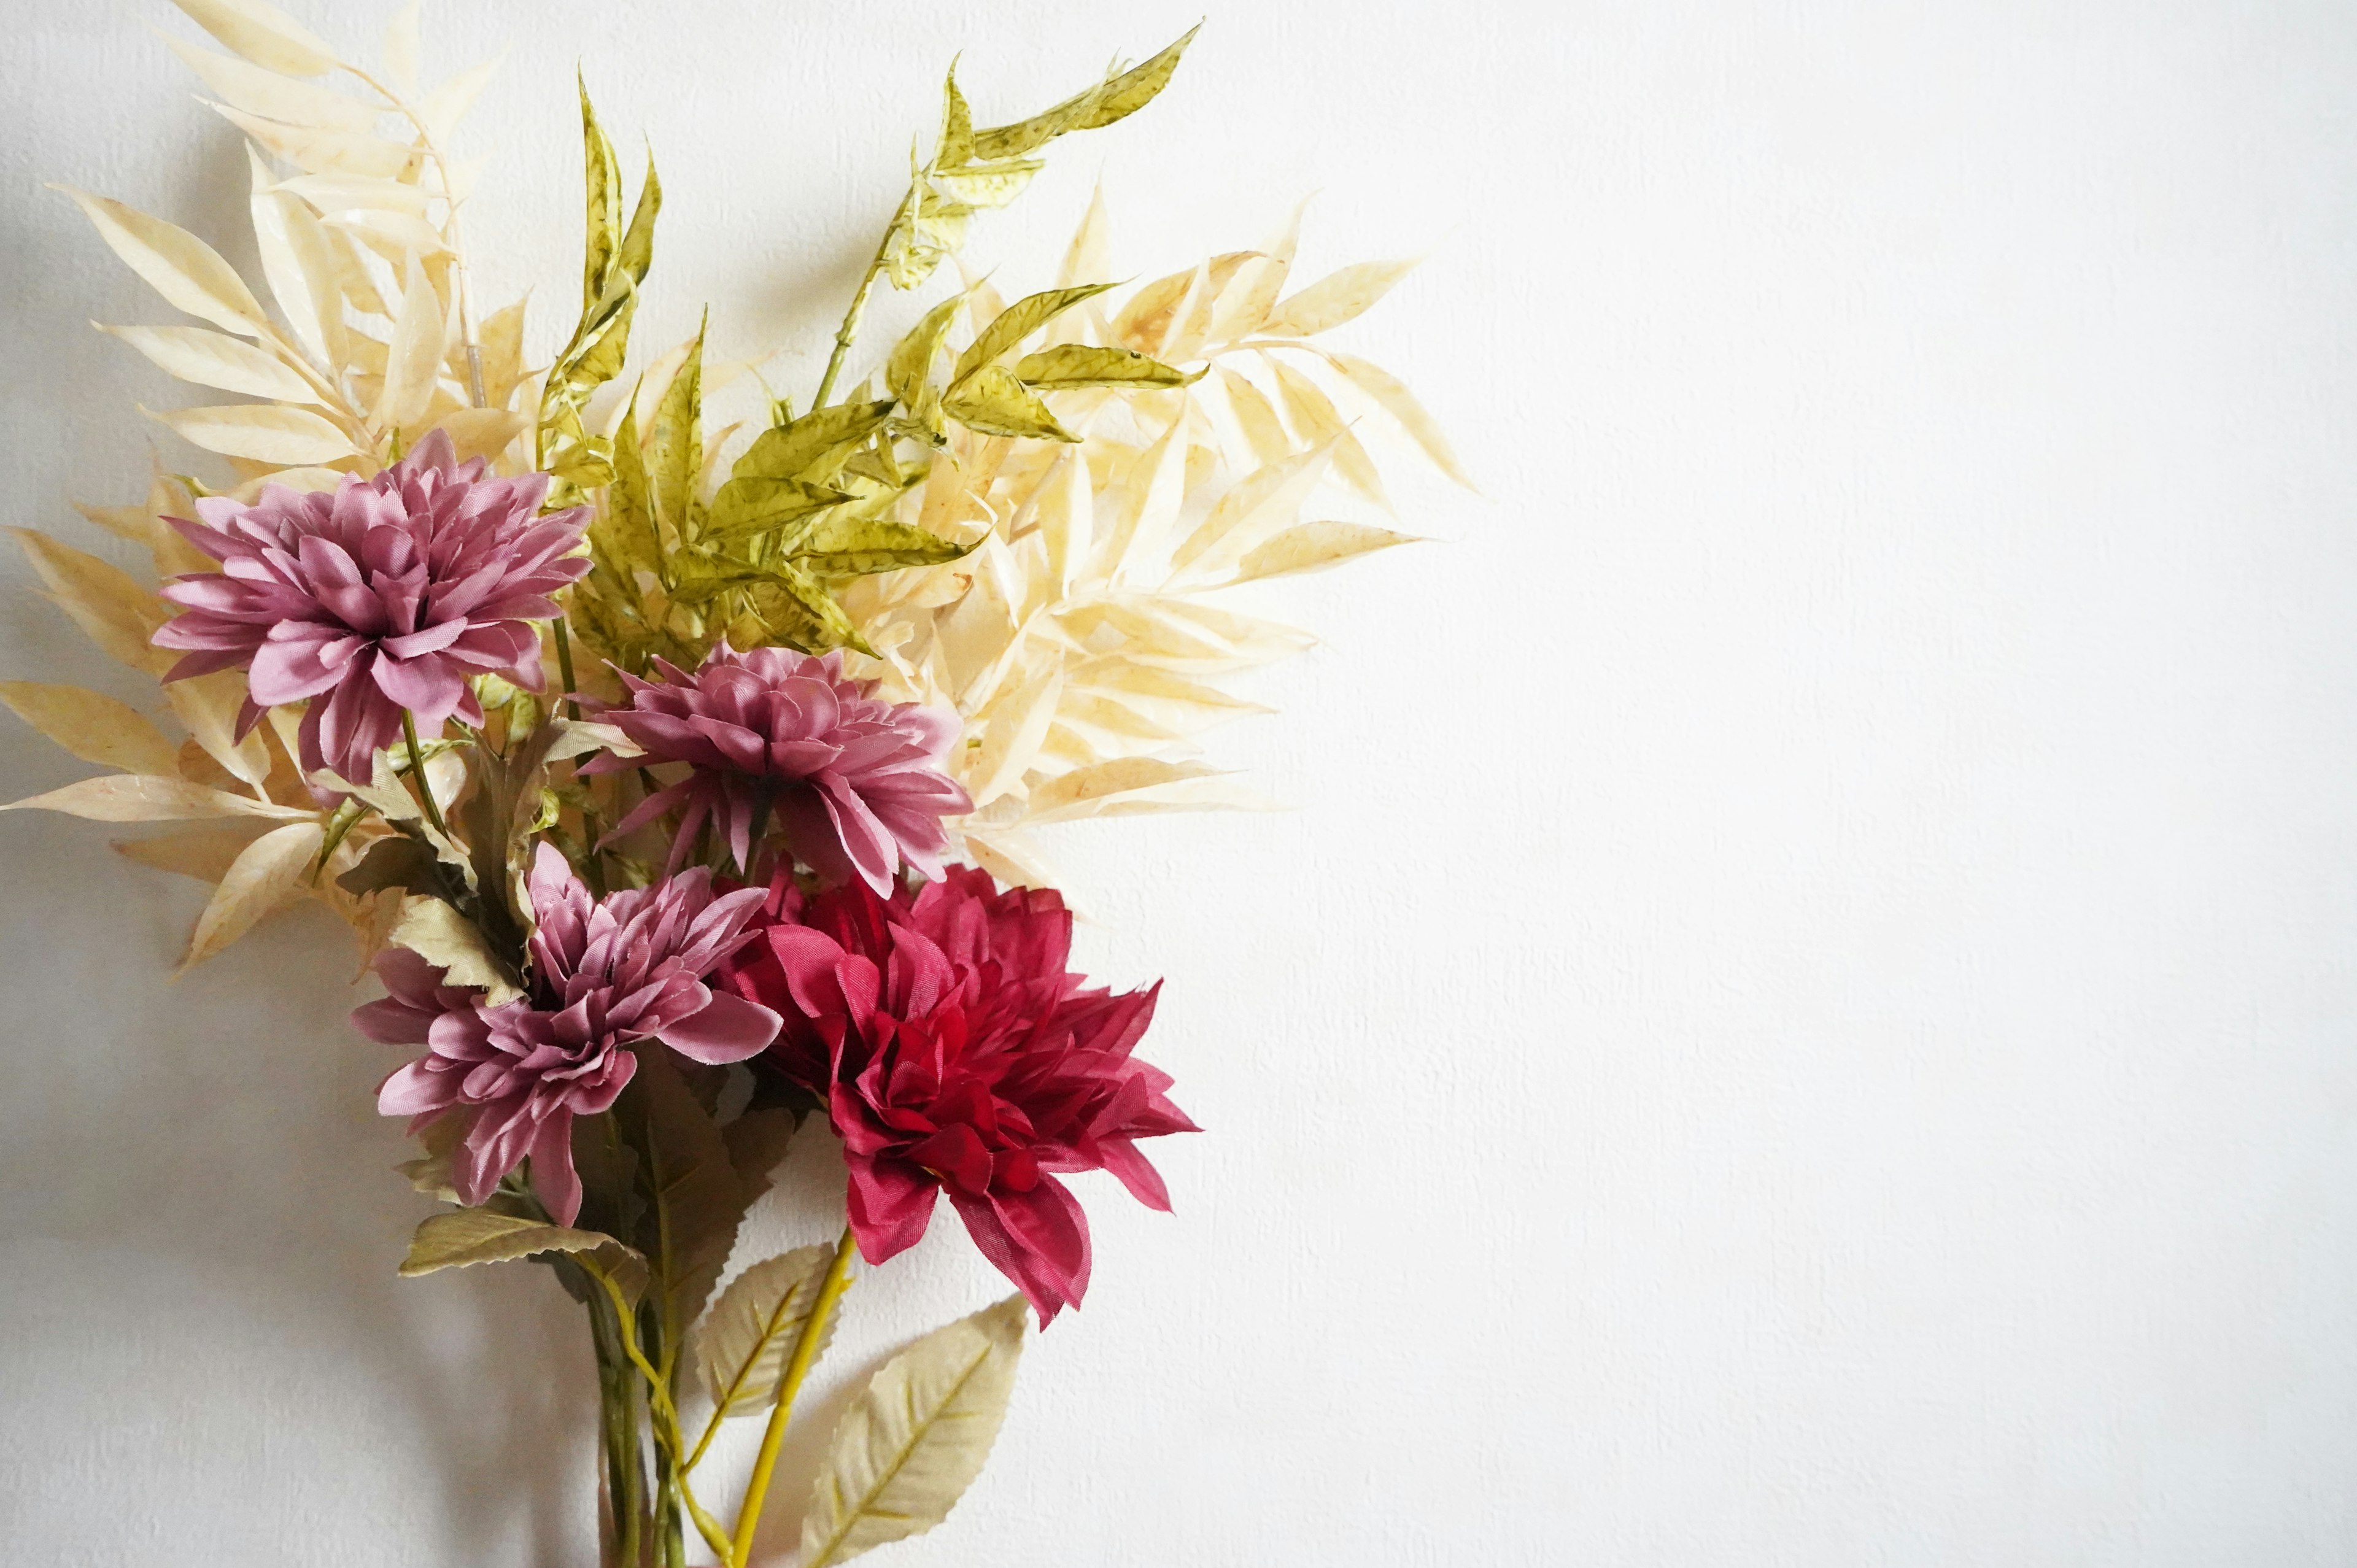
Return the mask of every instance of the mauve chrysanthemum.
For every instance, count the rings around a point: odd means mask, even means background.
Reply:
[[[1071,918],[1052,890],[997,890],[987,873],[958,867],[912,897],[903,889],[888,902],[858,884],[805,898],[781,881],[770,898],[770,927],[722,971],[717,983],[786,1016],[768,1060],[826,1102],[849,1163],[848,1218],[863,1255],[878,1263],[919,1240],[944,1189],[984,1254],[1023,1290],[1045,1325],[1064,1305],[1079,1306],[1089,1279],[1092,1253],[1084,1212],[1055,1174],[1107,1169],[1148,1207],[1168,1211],[1167,1188],[1135,1141],[1197,1128],[1166,1096],[1171,1078],[1130,1055],[1151,1018],[1158,988],[1115,995],[1066,971]]]
[[[391,994],[352,1015],[361,1031],[383,1043],[429,1045],[429,1054],[393,1072],[379,1090],[381,1113],[411,1116],[414,1128],[457,1112],[471,1118],[452,1161],[454,1187],[465,1203],[479,1204],[528,1155],[533,1187],[551,1214],[568,1225],[577,1216],[582,1194],[570,1150],[573,1120],[608,1110],[636,1070],[631,1044],[654,1038],[696,1061],[725,1064],[755,1056],[773,1040],[780,1022],[774,1011],[703,983],[705,977],[744,941],[765,897],[759,888],[714,895],[709,874],[700,868],[642,889],[623,890],[594,901],[556,849],[541,844],[527,886],[538,926],[529,943],[529,989],[525,997],[490,1006],[480,990],[447,986],[442,971],[404,949],[388,949],[376,966]]]
[[[196,501],[199,521],[168,520],[197,548],[221,563],[221,572],[180,576],[160,591],[187,610],[156,632],[156,645],[187,651],[166,680],[245,667],[251,693],[240,719],[241,738],[268,706],[311,699],[299,727],[302,767],[366,781],[376,752],[399,739],[404,708],[431,734],[453,715],[475,725],[484,717],[467,677],[491,672],[534,692],[544,686],[537,621],[558,613],[551,595],[587,571],[587,558],[574,555],[587,521],[586,508],[539,517],[548,476],[488,478],[483,459],[457,464],[447,434],[434,431],[401,462],[368,479],[347,476],[333,494],[265,486],[253,506],[213,496]]]
[[[655,682],[622,674],[630,702],[600,714],[644,749],[640,757],[600,756],[580,768],[587,774],[673,761],[691,765],[690,776],[651,795],[615,827],[619,835],[675,807],[683,811],[672,858],[675,866],[707,821],[722,835],[739,866],[750,868],[752,841],[762,822],[771,821],[790,849],[827,881],[862,880],[880,893],[889,889],[902,864],[937,876],[946,842],[941,819],[972,811],[972,800],[942,767],[961,730],[954,714],[873,697],[873,684],[844,678],[839,652],[818,657],[775,646],[737,653],[723,641],[692,676],[658,659]]]

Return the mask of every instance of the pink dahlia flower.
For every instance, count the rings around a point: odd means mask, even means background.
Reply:
[[[691,764],[690,776],[650,796],[615,827],[619,835],[675,807],[683,811],[672,858],[675,867],[707,821],[722,834],[739,867],[751,868],[751,844],[765,820],[772,820],[791,850],[827,881],[862,880],[880,894],[889,890],[902,864],[936,876],[946,843],[941,819],[972,811],[970,797],[942,768],[961,728],[955,714],[914,704],[896,704],[872,696],[873,684],[843,678],[839,652],[817,657],[774,646],[737,654],[723,641],[693,676],[657,660],[658,682],[622,674],[630,701],[602,714],[645,750],[640,757],[601,756],[580,769],[589,774],[666,761]]]
[[[489,671],[535,692],[543,687],[539,635],[533,623],[558,613],[551,595],[587,571],[587,558],[573,555],[587,521],[586,508],[539,517],[549,478],[488,478],[482,459],[457,465],[447,434],[434,431],[402,462],[365,480],[348,475],[332,495],[265,486],[253,506],[213,496],[195,503],[201,522],[169,520],[198,548],[221,563],[221,572],[179,576],[161,592],[187,610],[156,632],[156,645],[187,651],[166,679],[246,668],[250,695],[240,719],[241,738],[267,707],[312,698],[300,724],[301,765],[365,782],[375,753],[398,739],[404,708],[431,734],[454,715],[476,725],[484,717],[466,678]]]
[[[443,972],[406,949],[388,949],[376,966],[391,994],[352,1015],[361,1031],[383,1043],[429,1045],[429,1054],[391,1074],[379,1091],[380,1112],[413,1117],[413,1129],[457,1112],[471,1119],[453,1160],[453,1184],[463,1201],[478,1205],[528,1155],[533,1187],[551,1213],[565,1224],[577,1217],[582,1195],[570,1148],[573,1120],[608,1111],[633,1074],[637,1060],[628,1047],[652,1037],[700,1063],[734,1062],[756,1055],[773,1040],[781,1020],[767,1007],[705,986],[704,979],[747,939],[765,896],[757,888],[715,896],[708,873],[698,869],[644,889],[625,890],[594,901],[557,850],[543,843],[526,885],[538,925],[529,943],[529,992],[520,999],[490,1006],[480,990],[447,986]]]
[[[781,881],[770,897],[770,927],[721,973],[719,983],[786,1015],[769,1061],[826,1101],[849,1164],[848,1217],[864,1257],[877,1263],[914,1244],[926,1230],[939,1193],[945,1189],[981,1251],[1024,1291],[1045,1326],[1063,1305],[1079,1306],[1091,1272],[1086,1217],[1057,1174],[1107,1169],[1146,1206],[1168,1211],[1168,1190],[1135,1141],[1197,1128],[1166,1096],[1171,1078],[1130,1055],[1151,1018],[1158,988],[1115,995],[1066,971],[1071,918],[1052,890],[997,890],[986,873],[960,867],[911,897],[904,890],[887,902],[857,884],[805,899]]]

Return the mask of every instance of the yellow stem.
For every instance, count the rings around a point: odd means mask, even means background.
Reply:
[[[795,1397],[815,1358],[827,1324],[850,1281],[850,1265],[856,1249],[853,1231],[845,1227],[828,1272],[788,1362],[737,1521],[734,1549],[727,1560],[727,1568],[744,1568],[748,1562],[757,1528]]]

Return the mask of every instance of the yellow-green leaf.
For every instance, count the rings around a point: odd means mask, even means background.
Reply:
[[[621,231],[619,171],[614,149],[598,123],[586,88],[586,78],[576,72],[583,126],[587,210],[583,302],[585,315],[597,305],[612,272]]]
[[[964,299],[961,295],[936,304],[898,343],[887,361],[885,375],[886,386],[901,403],[922,419],[928,393],[930,373],[950,326]]]
[[[1043,400],[1002,366],[986,366],[963,380],[942,402],[942,413],[969,427],[991,435],[1073,442],[1078,438],[1062,427]]]
[[[866,442],[890,415],[897,403],[892,398],[870,402],[845,403],[813,411],[792,422],[763,432],[732,467],[732,478],[801,479],[821,484],[834,477],[845,457]]]
[[[702,326],[655,409],[647,474],[656,513],[683,540],[689,536],[688,519],[703,459],[700,417],[704,331]],[[618,437],[618,446],[629,444],[636,438],[636,424],[629,424]]]
[[[919,565],[939,564],[966,554],[968,547],[939,537],[920,528],[884,520],[848,518],[823,519],[793,542],[791,557],[806,569],[828,575],[858,575]]]
[[[1025,357],[1014,366],[1014,375],[1026,384],[1043,392],[1095,386],[1173,387],[1190,384],[1205,372],[1188,373],[1145,355],[1125,349],[1066,344]]]
[[[1027,1309],[1017,1295],[931,1333],[885,1364],[836,1426],[803,1520],[802,1568],[825,1568],[882,1544],[926,1531],[941,1522],[982,1469],[1004,1419],[1025,1339]]]
[[[1112,284],[1092,284],[1037,293],[1009,306],[979,332],[972,345],[959,357],[950,382],[952,392],[1069,308],[1108,290]]]
[[[29,682],[0,682],[0,701],[56,744],[81,759],[132,773],[178,777],[178,749],[146,717],[114,698],[77,687]]]

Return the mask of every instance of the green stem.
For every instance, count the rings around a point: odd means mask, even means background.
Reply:
[[[855,1235],[846,1225],[810,1314],[801,1331],[786,1368],[737,1521],[733,1551],[727,1560],[727,1568],[744,1568],[750,1557],[755,1533],[786,1430],[791,1406],[823,1341],[824,1328],[850,1282],[850,1268],[855,1251]]]
[[[567,716],[576,722],[581,716],[577,701],[572,696],[576,690],[576,676],[566,618],[560,616],[552,622],[559,667],[560,677],[565,690]]]
[[[447,842],[450,837],[449,831],[436,800],[426,773],[414,715],[408,709],[403,709],[402,724],[411,765],[412,779],[427,818],[431,824]]]
[[[833,351],[810,408],[813,412],[826,405],[858,328],[876,279],[881,274],[892,240],[918,197],[913,189],[909,199],[896,211],[856,292],[835,336]]]

